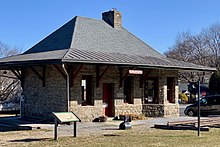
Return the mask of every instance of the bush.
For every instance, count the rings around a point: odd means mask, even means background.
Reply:
[[[212,75],[209,82],[209,90],[210,94],[215,95],[216,94],[220,94],[220,75],[219,71],[215,71]]]

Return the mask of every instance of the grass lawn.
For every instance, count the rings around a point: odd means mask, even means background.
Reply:
[[[211,128],[211,130],[207,132],[202,132],[200,137],[197,136],[197,131],[189,131],[183,130],[185,131],[175,130],[167,130],[153,129],[155,128],[145,130],[139,127],[129,130],[119,131],[121,132],[107,134],[103,134],[99,136],[79,137],[74,138],[72,137],[59,137],[57,141],[54,141],[53,138],[46,139],[40,140],[42,139],[36,140],[29,140],[18,142],[14,142],[16,146],[34,146],[38,147],[53,146],[67,146],[90,147],[103,147],[101,146],[110,147],[129,147],[127,146],[135,147],[158,146],[176,147],[195,146],[203,147],[207,146],[212,147],[216,146],[220,146],[220,138],[219,140],[220,133],[220,129],[216,128]],[[14,144],[10,144],[11,147]],[[5,137],[8,135],[6,133]]]

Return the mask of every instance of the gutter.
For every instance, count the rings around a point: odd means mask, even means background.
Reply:
[[[62,67],[67,77],[66,81],[67,79],[66,83],[67,89],[67,106],[68,110],[66,111],[70,112],[70,91],[69,86],[70,88],[69,83],[69,75],[66,69],[64,64],[62,64]]]

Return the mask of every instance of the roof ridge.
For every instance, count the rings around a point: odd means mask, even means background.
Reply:
[[[74,16],[76,17],[86,19],[94,20],[99,21],[104,21],[101,19],[92,18],[81,16]]]

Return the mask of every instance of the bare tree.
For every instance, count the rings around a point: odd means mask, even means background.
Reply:
[[[220,24],[218,23],[214,23],[216,24],[211,25],[208,27],[203,29],[197,34],[193,34],[189,31],[186,31],[178,34],[175,42],[173,46],[169,47],[168,51],[164,53],[167,57],[189,62],[205,66],[214,67],[218,69],[220,69]],[[184,79],[185,80],[191,82],[193,81],[194,77],[199,77],[201,76],[203,80],[205,75],[204,73],[181,73],[180,76],[180,80]],[[196,75],[199,74],[201,75]]]
[[[189,61],[192,56],[191,53],[192,55],[192,49],[190,45],[190,41],[189,41],[192,35],[191,35],[189,31],[185,32],[184,32],[180,34],[180,33],[178,34],[176,40],[175,39],[175,44],[171,47],[169,47],[169,49],[165,54],[167,57],[179,60],[185,61]]]
[[[207,29],[203,30],[204,37],[204,41],[207,46],[208,49],[209,47],[209,51],[208,53],[210,57],[212,66],[213,66],[219,69],[220,60],[219,62],[220,54],[220,24],[218,23],[216,23],[212,25]]]
[[[6,57],[19,54],[20,52],[21,54],[21,50],[19,49],[17,48],[19,47],[10,47],[9,45],[5,44],[4,43],[0,41],[0,58]]]
[[[22,91],[22,90],[19,79],[9,70],[0,70],[0,101],[3,101],[11,99],[16,98],[19,96]],[[1,58],[18,54],[20,53],[20,50],[16,48],[17,47],[12,48],[0,41],[0,58]]]
[[[219,23],[215,23],[209,27],[201,30],[201,32],[195,35],[192,35],[189,31],[183,32],[179,34],[178,35],[174,45],[171,47],[169,49],[165,54],[167,57],[176,59],[202,65],[207,66],[219,68],[220,62],[220,25]]]

